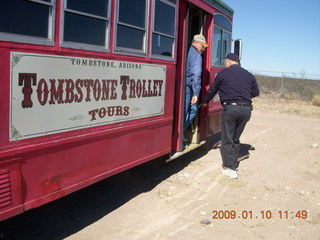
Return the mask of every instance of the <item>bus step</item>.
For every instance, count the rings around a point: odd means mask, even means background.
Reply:
[[[169,162],[189,152],[197,148],[198,148],[206,143],[206,141],[203,141],[198,144],[192,143],[188,146],[188,147],[183,150],[184,151],[174,153],[166,162]]]

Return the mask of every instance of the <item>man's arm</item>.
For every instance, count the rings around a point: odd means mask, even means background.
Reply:
[[[195,55],[192,59],[193,62],[191,72],[192,70],[192,76],[193,80],[192,85],[193,92],[193,96],[195,96],[199,97],[201,88],[202,67],[202,57],[199,55]]]
[[[252,90],[251,96],[252,98],[256,97],[260,95],[260,92],[256,79],[253,77],[254,80]]]
[[[213,83],[210,87],[206,93],[203,104],[208,104],[212,98],[216,95],[219,89],[219,87],[221,83],[221,79],[219,74],[218,74],[215,79]]]

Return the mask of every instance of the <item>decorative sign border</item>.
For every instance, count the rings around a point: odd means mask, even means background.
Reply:
[[[154,116],[162,115],[164,111],[166,80],[166,66],[140,63],[75,57],[35,54],[16,52],[11,52],[11,62],[10,85],[11,89],[10,116],[10,141],[25,139],[85,128]]]

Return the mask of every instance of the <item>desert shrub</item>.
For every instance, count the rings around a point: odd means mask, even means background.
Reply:
[[[273,95],[278,98],[282,98],[286,100],[300,100],[309,102],[317,96],[320,96],[320,80],[312,80],[296,78],[289,77],[284,75],[281,77],[276,77],[259,75],[255,75],[262,94]],[[320,100],[314,100],[317,102]]]
[[[316,106],[320,106],[320,95],[315,95],[317,96],[314,96],[312,100],[312,104]]]

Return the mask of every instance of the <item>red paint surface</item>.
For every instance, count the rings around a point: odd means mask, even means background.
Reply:
[[[114,14],[116,6],[115,1],[112,2],[110,45],[110,53],[104,53],[64,48],[60,47],[59,39],[61,31],[59,22],[61,11],[61,0],[56,3],[56,17],[54,46],[46,46],[8,42],[0,42],[0,83],[1,87],[0,102],[0,221],[29,209],[36,207],[59,198],[98,181],[142,163],[179,150],[180,133],[182,113],[183,79],[184,58],[185,46],[184,36],[186,32],[186,17],[187,1],[176,1],[180,3],[177,16],[180,20],[179,30],[177,30],[175,61],[168,61],[153,59],[149,56],[143,57],[128,56],[113,53],[114,43]],[[57,55],[62,55],[100,59],[106,59],[163,65],[167,66],[165,106],[163,115],[90,128],[77,130],[40,137],[9,142],[10,98],[10,51]],[[217,131],[217,120],[210,120],[222,110],[216,104],[201,113],[201,138],[205,139],[207,135]],[[203,1],[191,1],[192,3],[206,8],[207,14],[207,28],[211,29],[213,25],[213,19],[212,14],[217,11]],[[207,71],[205,75],[209,82],[204,82],[204,88],[213,81],[213,76],[218,69],[210,69],[211,53],[206,53],[205,60]],[[207,31],[208,36],[212,35],[212,30]],[[210,36],[208,41],[213,42]],[[150,43],[151,34],[148,39]]]

